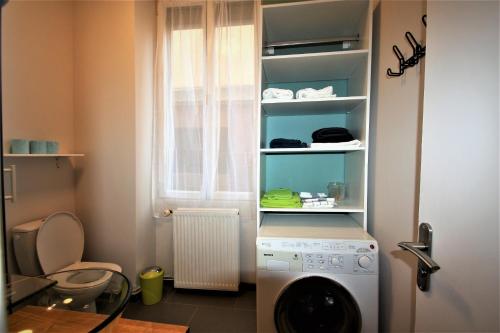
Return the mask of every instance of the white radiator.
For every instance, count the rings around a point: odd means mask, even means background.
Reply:
[[[174,287],[179,288],[238,291],[240,275],[239,213],[238,209],[181,208],[174,211],[173,216],[174,256]]]

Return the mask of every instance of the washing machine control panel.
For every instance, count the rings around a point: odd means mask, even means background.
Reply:
[[[265,267],[276,267],[278,260],[281,264],[281,267],[287,267],[291,270],[297,271],[325,273],[348,274],[373,274],[378,272],[378,246],[375,240],[358,241],[346,240],[337,240],[319,241],[311,240],[267,239],[259,238],[257,242],[258,260],[259,269]],[[290,265],[283,264],[281,261],[287,262],[290,257]]]

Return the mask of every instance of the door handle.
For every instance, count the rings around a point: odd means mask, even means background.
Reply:
[[[11,165],[3,169],[4,173],[9,173],[11,178],[11,193],[10,195],[6,195],[4,196],[4,200],[9,200],[13,203],[16,201],[17,195],[16,167],[15,165]]]
[[[430,275],[440,269],[440,266],[431,258],[432,242],[432,227],[427,223],[420,223],[419,229],[418,242],[401,242],[397,244],[401,248],[410,252],[418,257],[417,284],[420,290],[427,291],[430,285]]]
[[[439,265],[422,250],[428,250],[428,246],[422,243],[410,242],[399,242],[398,246],[412,253],[417,256],[419,260],[423,262],[425,265],[432,273],[440,269]]]

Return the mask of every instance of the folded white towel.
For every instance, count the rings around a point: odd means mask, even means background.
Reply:
[[[299,195],[303,203],[304,202],[311,202],[324,201],[326,202],[328,198],[327,199],[327,194],[323,193],[316,193],[304,192],[300,192]]]
[[[318,203],[320,202],[310,203],[303,203],[302,208],[308,208],[321,209],[334,208],[334,204],[330,204],[325,201],[325,202]]]
[[[359,147],[362,143],[358,140],[352,140],[352,141],[333,143],[312,143],[308,146],[311,148],[318,149],[328,149],[346,147]]]
[[[309,192],[300,192],[299,196],[300,196],[301,199],[308,199],[312,198],[312,194]]]
[[[333,94],[333,88],[332,86],[328,86],[326,87],[318,90],[311,88],[307,88],[298,90],[296,93],[296,99],[307,99],[322,98],[335,97],[336,95],[337,94]]]
[[[275,88],[268,88],[263,91],[263,98],[264,100],[275,99],[284,99],[289,100],[293,99],[293,95],[294,95],[292,90],[283,89]]]

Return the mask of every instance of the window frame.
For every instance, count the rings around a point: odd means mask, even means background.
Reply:
[[[198,6],[202,8],[202,12],[205,18],[201,23],[202,30],[205,32],[204,45],[203,60],[205,68],[205,85],[195,87],[196,91],[201,90],[199,94],[205,96],[198,102],[202,102],[205,107],[208,103],[209,92],[212,84],[209,79],[214,77],[212,69],[209,65],[212,60],[213,37],[216,29],[215,19],[216,1],[184,0],[185,1],[167,2],[162,1],[163,5],[162,10],[168,11],[170,8],[187,7],[194,7]],[[158,192],[159,199],[193,199],[200,200],[205,199],[207,196],[202,186],[198,191],[178,189],[168,189],[164,188]],[[249,191],[234,191],[216,190],[208,196],[214,200],[254,200],[256,189]],[[167,43],[172,43],[174,30],[166,29],[166,39]],[[255,102],[255,93],[247,95],[249,97],[237,100],[243,102]],[[172,85],[172,94],[178,94],[182,96],[183,88],[177,88]],[[188,101],[188,99],[180,99],[176,98],[171,106],[175,109],[177,104]],[[165,70],[172,72],[172,63],[168,62],[164,64]],[[252,86],[247,84],[242,84],[234,87],[240,87],[245,90]],[[216,174],[215,188],[219,186],[219,171]],[[202,168],[202,185],[204,177],[206,177],[206,171]],[[221,100],[222,102],[230,100],[226,98]],[[224,27],[233,26],[240,26],[238,25],[227,25]],[[172,78],[169,83],[172,84]],[[255,33],[255,25],[253,28]],[[219,168],[217,165],[217,172]]]

